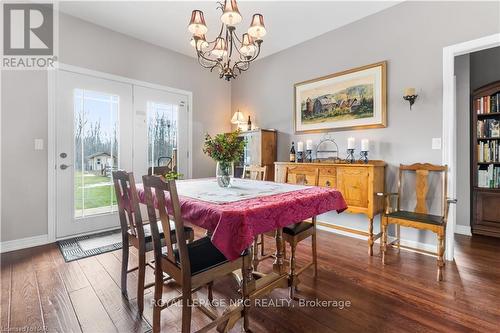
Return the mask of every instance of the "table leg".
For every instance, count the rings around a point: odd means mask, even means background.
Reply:
[[[249,293],[255,290],[255,280],[253,276],[253,273],[254,269],[252,260],[253,254],[253,248],[254,247],[250,246],[247,251],[248,251],[248,255],[244,258],[245,262],[244,269],[245,271],[241,273],[244,274],[246,279],[246,282],[248,287],[248,291]]]
[[[276,257],[273,265],[273,269],[277,274],[282,275],[286,273],[285,270],[283,259],[283,243],[282,228],[278,228],[280,229],[277,229],[275,234],[276,242]]]
[[[256,272],[259,263],[258,250],[258,238],[259,236],[257,235],[254,240],[253,249],[253,268]]]

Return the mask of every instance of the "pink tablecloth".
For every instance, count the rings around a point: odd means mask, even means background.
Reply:
[[[335,210],[339,213],[346,209],[347,205],[341,193],[335,189],[316,187],[311,187],[301,190],[222,204],[218,204],[185,197],[180,193],[181,214],[184,220],[212,232],[212,242],[230,261],[239,257],[242,252],[252,244],[255,236],[267,232],[304,220],[323,213]],[[140,202],[145,203],[144,192],[141,184],[137,184]]]

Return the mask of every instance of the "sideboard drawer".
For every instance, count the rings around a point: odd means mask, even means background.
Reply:
[[[338,189],[340,190],[349,206],[364,207],[368,207],[368,184],[369,180],[367,168],[359,167],[339,167],[337,172],[338,176]]]
[[[328,187],[335,188],[337,185],[337,181],[336,168],[332,167],[328,168],[320,168],[319,171],[319,180],[318,185],[324,187]]]

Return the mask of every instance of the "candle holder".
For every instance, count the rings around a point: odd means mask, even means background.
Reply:
[[[305,159],[307,163],[312,163],[312,151],[313,150],[309,149],[306,151],[306,155]]]
[[[361,151],[360,154],[361,157],[360,157],[359,161],[364,163],[367,164],[369,160],[368,159],[368,151]]]
[[[303,157],[303,153],[302,151],[298,151],[297,154],[297,163],[303,163],[304,161]]]
[[[351,163],[351,164],[355,162],[354,153],[355,150],[353,149],[347,149],[347,156],[345,160],[346,163]]]

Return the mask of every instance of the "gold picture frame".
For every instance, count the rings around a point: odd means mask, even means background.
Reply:
[[[294,86],[294,129],[296,134],[305,133],[316,133],[347,130],[355,130],[387,127],[387,89],[386,85],[387,69],[387,61],[383,61],[372,64],[297,83]]]

